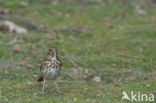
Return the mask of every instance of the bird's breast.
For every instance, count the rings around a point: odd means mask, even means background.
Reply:
[[[54,68],[47,68],[44,72],[44,78],[48,80],[52,80],[56,79],[59,75],[60,71]]]

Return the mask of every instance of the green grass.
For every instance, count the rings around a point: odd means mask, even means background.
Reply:
[[[151,93],[155,94],[156,88],[156,48],[155,50],[156,38],[155,22],[156,14],[155,7],[141,4],[131,5],[133,4],[126,5],[118,3],[100,4],[84,4],[80,6],[78,3],[70,3],[62,2],[64,3],[50,4],[46,5],[38,3],[29,4],[27,7],[23,8],[17,7],[13,7],[11,16],[17,16],[23,19],[33,20],[36,24],[41,25],[50,29],[54,29],[68,27],[80,28],[85,31],[80,33],[76,32],[61,31],[57,32],[58,38],[54,38],[53,33],[47,32],[36,32],[31,29],[27,35],[12,33],[9,34],[0,33],[0,100],[4,101],[8,101],[8,103],[91,103],[121,103],[122,91],[130,92],[132,91],[150,94]],[[39,68],[40,64],[47,52],[49,47],[54,46],[59,47],[59,54],[63,62],[62,72],[58,79],[58,83],[62,95],[57,94],[54,86],[46,90],[44,95],[41,94],[42,83],[37,83],[37,79],[39,75]],[[142,16],[135,12],[135,5],[140,5],[142,9],[146,11],[147,15]],[[75,73],[72,68],[74,67],[69,58],[71,58],[75,63],[81,67],[78,73]],[[96,76],[101,77],[102,82],[97,83],[92,80]],[[15,45],[19,45],[19,53],[14,52]],[[14,43],[9,43],[15,39],[18,40]],[[85,74],[85,70],[89,70],[87,74]],[[129,101],[124,101],[125,103],[129,103]],[[84,75],[89,78],[84,78]]]

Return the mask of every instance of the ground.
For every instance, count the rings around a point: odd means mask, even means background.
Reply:
[[[37,32],[34,30],[30,29],[28,34],[6,33],[0,32],[0,101],[11,103],[121,103],[122,93],[124,91],[130,94],[131,91],[147,94],[152,94],[156,95],[156,51],[155,46],[156,42],[156,22],[156,15],[155,6],[136,3],[134,4],[111,3],[106,4],[102,3],[98,3],[94,4],[90,3],[82,4],[80,7],[79,3],[66,3],[53,3],[49,4],[35,3],[30,4],[25,7],[10,7],[12,12],[9,16],[19,17],[25,20],[31,20],[35,22],[35,24],[45,26],[49,31]],[[61,75],[58,79],[58,84],[61,93],[59,95],[56,91],[52,81],[47,88],[44,95],[41,93],[42,83],[38,83],[37,79],[39,75],[39,67],[50,46],[56,46],[59,50],[59,54],[63,64]],[[78,30],[71,31],[67,30],[63,31],[59,28],[77,28]],[[99,77],[102,81],[97,82],[93,80],[95,77]],[[145,14],[140,13],[139,10],[143,10]],[[127,100],[124,100],[124,103],[131,103]],[[20,25],[20,22],[14,21]]]

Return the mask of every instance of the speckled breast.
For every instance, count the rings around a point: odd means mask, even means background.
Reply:
[[[44,79],[49,80],[54,80],[59,76],[60,72],[61,71],[53,68],[49,68],[45,70],[44,73]]]

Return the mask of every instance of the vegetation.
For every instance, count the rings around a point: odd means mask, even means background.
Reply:
[[[29,34],[6,33],[0,32],[0,102],[17,103],[90,103],[120,103],[121,101],[123,91],[130,93],[131,91],[149,94],[156,94],[156,52],[155,48],[156,40],[156,22],[156,16],[155,5],[151,4],[147,5],[139,3],[131,3],[127,4],[112,2],[106,4],[104,3],[86,3],[82,4],[69,2],[57,2],[46,4],[34,2],[30,4],[23,2],[24,6],[15,6],[1,5],[1,7],[9,7],[13,13],[7,15],[13,17],[19,17],[24,20],[32,20],[37,25],[41,25],[51,31],[36,32],[34,29],[29,29]],[[38,83],[37,79],[39,75],[39,67],[50,46],[56,46],[59,50],[59,54],[63,62],[63,66],[61,74],[58,80],[58,85],[60,88],[61,94],[57,93],[53,84],[48,84],[53,87],[47,87],[45,95],[41,93],[42,83]],[[69,29],[74,28],[79,29],[74,31],[66,30],[61,30],[61,28],[65,28]],[[92,80],[96,77],[98,77],[102,80],[99,82]],[[124,100],[125,103],[131,103],[127,100]],[[146,12],[140,14],[139,10]],[[20,22],[18,22],[19,26]]]

